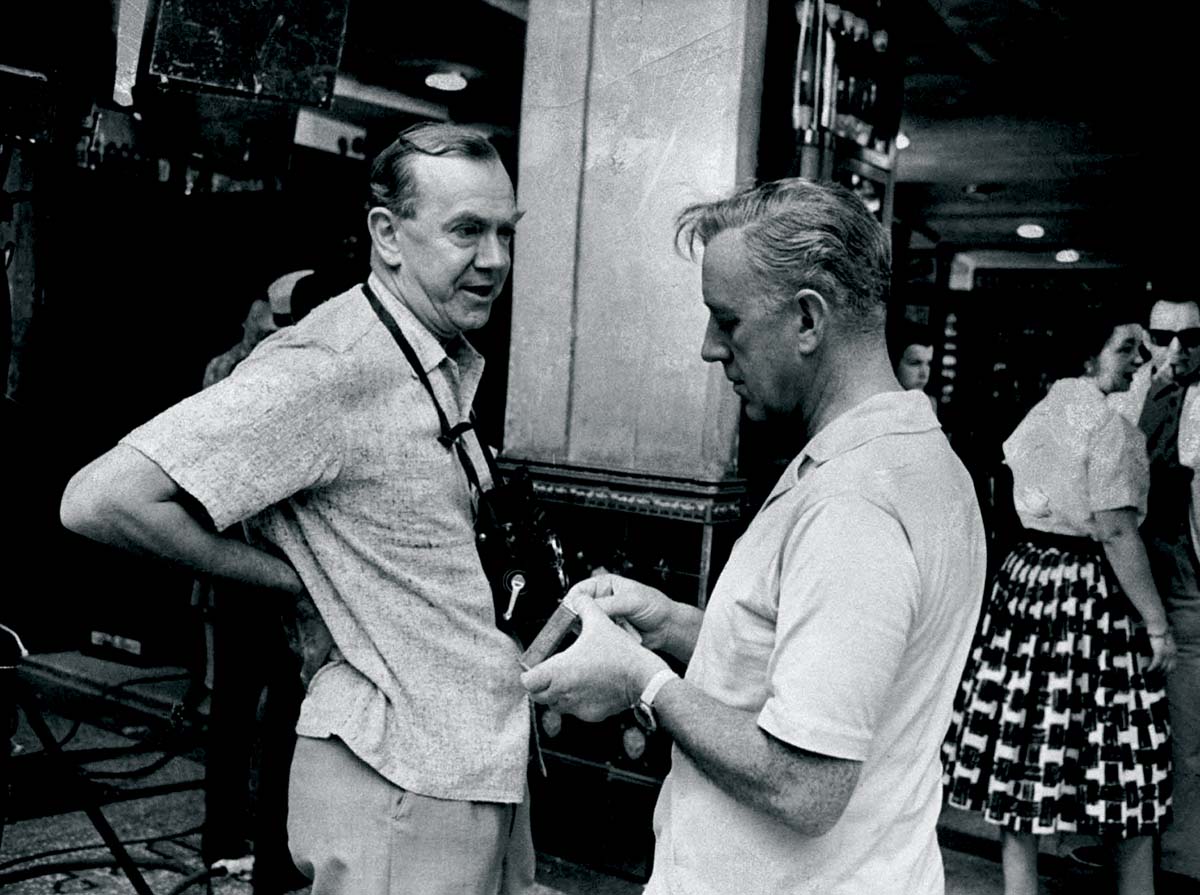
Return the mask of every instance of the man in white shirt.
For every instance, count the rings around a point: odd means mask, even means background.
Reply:
[[[1200,476],[1194,475],[1200,461],[1200,306],[1195,300],[1159,300],[1151,308],[1148,330],[1152,362],[1139,370],[1129,391],[1111,396],[1110,401],[1146,434],[1151,476],[1147,519],[1142,528],[1155,580],[1167,606],[1168,621],[1178,648],[1177,664],[1166,680],[1172,727],[1173,795],[1174,821],[1162,836],[1162,870],[1200,880],[1200,564]]]
[[[677,234],[690,249],[703,244],[702,291],[710,316],[701,352],[707,362],[720,362],[753,420],[773,419],[804,431],[808,439],[736,546],[704,612],[617,575],[582,583],[577,590],[584,628],[576,645],[530,670],[521,679],[537,701],[592,721],[634,705],[645,725],[662,725],[674,739],[673,760],[655,811],[656,852],[647,893],[681,895],[783,893],[940,895],[945,886],[935,830],[941,800],[939,751],[981,603],[985,568],[984,534],[971,480],[951,450],[924,395],[899,388],[883,337],[890,263],[887,234],[851,192],[794,178],[684,210]],[[606,617],[621,616],[641,632],[641,647]],[[652,649],[690,663],[683,680]]]

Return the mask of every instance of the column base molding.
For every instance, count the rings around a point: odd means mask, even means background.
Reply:
[[[641,515],[690,521],[708,525],[737,521],[742,515],[742,502],[746,492],[746,482],[740,478],[715,482],[555,464],[500,457],[498,464],[505,473],[523,469],[529,474],[535,495],[541,500],[574,506],[619,511]]]

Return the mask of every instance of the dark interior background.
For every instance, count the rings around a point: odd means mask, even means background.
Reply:
[[[106,157],[92,169],[82,121],[95,109],[111,112],[119,7],[115,0],[80,5],[9,3],[0,24],[0,124],[6,171],[13,135],[40,141],[20,144],[25,163],[33,166],[34,194],[7,200],[34,210],[39,261],[35,304],[9,394],[20,406],[5,416],[5,448],[20,458],[12,492],[33,491],[26,542],[17,542],[19,601],[32,606],[51,593],[63,611],[50,637],[77,640],[89,613],[109,610],[132,569],[147,565],[64,534],[51,510],[68,474],[155,412],[198,388],[206,360],[237,342],[246,307],[276,275],[302,267],[362,263],[361,206],[368,158],[431,103],[453,119],[487,124],[515,176],[527,5],[521,0],[449,0],[420,4],[349,0],[323,5],[320,35],[275,26],[280,9],[302,23],[304,4],[247,2],[205,7],[228,39],[180,46],[178,29],[157,40],[157,20],[187,24],[195,10],[182,0],[154,1],[142,51],[143,75],[199,52],[209,63],[193,81],[140,77],[134,95],[141,120],[129,122],[142,158]],[[1039,357],[1070,334],[1070,312],[1084,300],[1143,300],[1146,282],[1171,278],[1188,254],[1185,223],[1191,212],[1186,57],[1195,14],[1173,7],[1154,11],[1037,0],[892,0],[859,4],[867,13],[880,7],[892,33],[903,132],[912,144],[897,154],[895,176],[896,307],[946,332],[934,363],[955,354],[954,382],[942,364],[931,388],[953,387],[941,418],[976,475],[982,497],[994,499],[995,449],[1010,423],[1036,396]],[[761,174],[777,177],[793,147],[771,137],[770,99],[791,81],[791,0],[771,0]],[[1065,246],[1079,250],[1085,263],[1070,272],[1047,267],[989,273],[969,292],[950,290],[950,268],[959,253],[987,250],[1048,257]],[[501,444],[510,310],[506,296],[476,341],[490,361],[479,404],[485,435]],[[366,130],[357,151],[338,154],[293,145],[296,115],[314,102],[321,111]],[[160,593],[131,614],[186,607],[191,579],[163,568]],[[424,85],[425,74],[450,67],[468,74],[469,89],[446,95]],[[1048,233],[1035,247],[1015,236],[1016,223],[1036,219]],[[252,188],[226,192],[194,188],[215,173]],[[334,73],[326,58],[339,13],[344,27]],[[303,85],[272,76],[299,66],[306,74]],[[269,88],[257,97],[244,88],[256,72]],[[303,87],[302,104],[284,100]]]

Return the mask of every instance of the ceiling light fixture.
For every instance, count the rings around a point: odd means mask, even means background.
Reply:
[[[1042,238],[1045,234],[1045,230],[1041,225],[1034,223],[1023,223],[1016,228],[1016,233],[1021,237],[1027,239],[1035,239]]]
[[[464,90],[468,85],[467,79],[459,71],[437,71],[426,76],[425,84],[430,87],[439,90],[451,92]]]
[[[1079,262],[1080,258],[1080,254],[1077,250],[1071,249],[1062,249],[1056,253],[1055,258],[1057,262],[1066,264]]]
[[[970,183],[963,187],[963,193],[969,198],[975,201],[986,201],[994,195],[1004,191],[1005,188],[1003,184],[991,182],[983,182],[979,183]]]

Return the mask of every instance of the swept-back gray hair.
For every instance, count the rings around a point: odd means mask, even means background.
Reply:
[[[891,252],[889,235],[857,195],[845,188],[792,177],[747,189],[725,199],[695,204],[684,209],[677,218],[676,245],[695,258],[697,245],[704,246],[720,232],[734,228],[742,233],[748,263],[768,293],[783,301],[806,287],[820,293],[849,328],[859,332],[878,332],[884,327],[890,282]]]
[[[456,156],[500,162],[500,156],[494,145],[479,131],[466,126],[439,122],[422,122],[407,128],[373,160],[370,177],[369,200],[371,207],[384,206],[403,219],[415,216],[418,193],[418,188],[412,169],[413,158],[418,155],[435,156]]]

